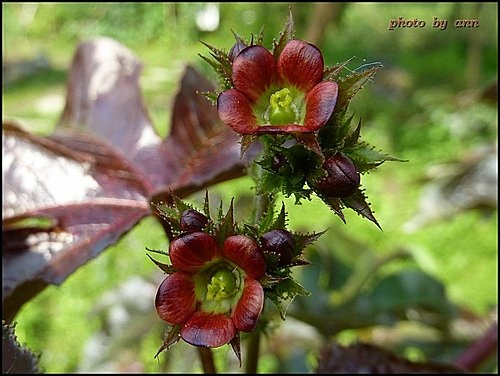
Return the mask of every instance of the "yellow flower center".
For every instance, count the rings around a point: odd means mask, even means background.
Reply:
[[[232,295],[237,291],[237,287],[236,278],[230,270],[225,268],[219,270],[212,276],[209,284],[207,285],[206,300],[211,301],[215,301],[219,302],[224,299]]]
[[[271,124],[278,125],[293,123],[296,121],[297,116],[297,112],[295,104],[293,103],[294,99],[292,95],[291,90],[287,88],[284,88],[278,91],[277,91],[270,96],[268,109],[269,113],[269,120]]]

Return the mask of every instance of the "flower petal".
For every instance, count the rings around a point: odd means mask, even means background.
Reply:
[[[189,319],[182,328],[180,332],[182,338],[187,342],[195,346],[218,347],[228,343],[234,338],[237,332],[236,328],[231,318],[220,314],[215,314],[198,311],[197,310]]]
[[[217,107],[219,114],[219,116],[222,121],[236,132],[242,134],[253,134],[258,125],[249,101],[242,93],[235,89],[229,89],[220,94],[217,101]]]
[[[312,130],[306,128],[305,126],[296,124],[288,124],[284,125],[271,125],[261,126],[253,132],[258,135],[264,134],[284,134],[295,133],[312,132]]]
[[[338,95],[338,86],[336,82],[322,82],[317,85],[307,94],[306,101],[306,113],[304,121],[304,127],[311,131],[317,130],[324,126],[331,116],[335,107]]]
[[[309,43],[299,40],[291,40],[284,48],[278,59],[277,68],[279,76],[285,82],[289,82],[306,93],[322,80],[324,66],[323,57],[319,49],[315,46]]]
[[[172,265],[176,270],[190,273],[194,273],[207,262],[220,254],[217,242],[213,237],[206,233],[202,232],[190,232],[182,235],[171,242],[169,249],[170,258]]]
[[[271,52],[261,45],[253,45],[242,50],[236,57],[233,62],[232,71],[232,79],[234,86],[248,98],[252,102],[258,100],[260,96],[271,84],[275,80],[276,74],[276,63]]]
[[[194,284],[190,275],[179,272],[174,273],[174,274],[167,276],[159,286],[155,299],[155,305],[158,316],[163,320],[171,324],[182,324],[193,314],[196,308],[196,302],[194,292]]]
[[[252,331],[256,325],[263,308],[264,300],[264,294],[263,289],[260,283],[252,278],[246,277],[244,283],[244,289],[242,295],[235,308],[232,315],[233,321],[237,329],[246,332]]]
[[[242,269],[244,270],[247,275],[255,279],[258,279],[264,275],[266,266],[264,257],[260,249],[255,241],[244,235],[235,235],[226,239],[224,243],[222,252],[223,256],[236,264]]]

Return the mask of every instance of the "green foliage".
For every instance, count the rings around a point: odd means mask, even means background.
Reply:
[[[286,312],[290,304],[295,297],[299,295],[302,296],[309,296],[312,294],[305,289],[297,282],[290,278],[283,278],[276,283],[272,285],[272,289],[267,291],[267,297],[275,304],[278,309],[281,318],[284,320],[286,319]]]

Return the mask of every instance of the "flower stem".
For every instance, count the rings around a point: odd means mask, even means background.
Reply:
[[[257,372],[259,355],[260,345],[260,341],[261,331],[257,329],[249,334],[247,341],[247,348],[246,357],[245,372],[249,374],[256,374]]]
[[[270,194],[266,193],[257,193],[254,198],[254,223],[259,224],[262,218],[268,209],[270,204],[272,200]],[[262,174],[262,166],[256,163],[254,163],[253,177],[256,183],[256,189],[259,190],[261,186]]]
[[[202,364],[204,373],[207,374],[213,374],[217,373],[215,365],[213,356],[212,349],[208,347],[197,347],[198,351]]]
[[[257,373],[258,364],[260,347],[260,329],[258,328],[249,334],[248,338],[246,356],[245,372],[251,374]],[[254,223],[259,224],[268,209],[272,200],[270,195],[265,193],[255,194],[254,203]],[[254,173],[253,177],[257,185],[257,189],[259,189],[261,185],[262,175],[262,167],[256,163],[254,163]]]

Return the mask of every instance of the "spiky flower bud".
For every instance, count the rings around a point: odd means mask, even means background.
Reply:
[[[291,261],[293,256],[295,246],[295,242],[290,232],[283,229],[279,229],[270,231],[262,235],[260,238],[262,249],[265,255],[274,256],[275,260],[275,265],[270,265],[280,267],[288,265]]]
[[[360,184],[360,175],[356,167],[349,157],[342,153],[337,153],[324,161],[323,168],[327,171],[327,176],[315,183],[313,187],[328,197],[346,197],[354,193]]]
[[[209,219],[204,215],[196,210],[192,209],[186,209],[182,214],[180,222],[180,227],[182,231],[199,231],[203,229],[206,225]]]
[[[232,63],[236,57],[243,49],[247,47],[248,46],[240,42],[238,42],[234,44],[229,52],[229,59]]]

